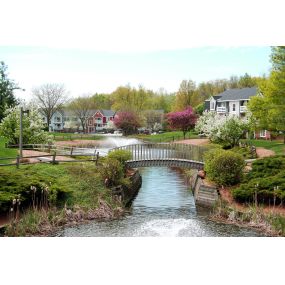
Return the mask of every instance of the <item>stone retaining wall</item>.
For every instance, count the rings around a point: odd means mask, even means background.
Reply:
[[[217,187],[205,185],[203,179],[201,179],[198,175],[198,171],[196,171],[193,175],[190,182],[191,188],[192,189],[196,205],[207,206],[213,206],[218,199],[218,191]]]

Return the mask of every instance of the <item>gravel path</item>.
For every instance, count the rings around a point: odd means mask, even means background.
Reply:
[[[207,139],[185,139],[187,140],[183,140],[175,142],[175,143],[186,144],[200,145],[204,145],[209,143],[209,140]]]

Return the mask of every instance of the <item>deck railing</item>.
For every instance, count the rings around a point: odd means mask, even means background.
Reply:
[[[207,147],[187,144],[163,143],[158,143],[154,144],[136,144],[124,146],[119,147],[109,150],[112,151],[120,149],[124,149],[130,151],[132,155],[132,160],[137,160],[160,159],[181,159],[192,160],[196,161],[203,162],[204,158],[204,154],[208,149]]]

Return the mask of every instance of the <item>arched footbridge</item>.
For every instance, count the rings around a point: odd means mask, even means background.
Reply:
[[[121,149],[130,151],[132,155],[132,158],[126,162],[127,166],[132,168],[141,167],[159,166],[162,167],[177,167],[202,170],[204,166],[203,159],[204,153],[209,149],[202,146],[182,144],[166,143],[157,143],[155,144],[136,144],[117,147],[110,150],[110,152]]]

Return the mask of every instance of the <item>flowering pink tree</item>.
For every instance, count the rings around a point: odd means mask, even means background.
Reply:
[[[181,130],[183,133],[184,139],[187,132],[194,128],[195,124],[197,120],[197,116],[194,112],[192,108],[193,107],[188,107],[186,110],[178,112],[172,112],[167,114],[167,121],[171,129],[177,130]]]
[[[137,129],[137,128],[141,126],[141,123],[139,118],[137,114],[133,112],[127,111],[123,111],[117,113],[114,119],[114,125],[118,128],[123,130],[123,134],[126,135],[133,134],[131,133],[136,133]]]

